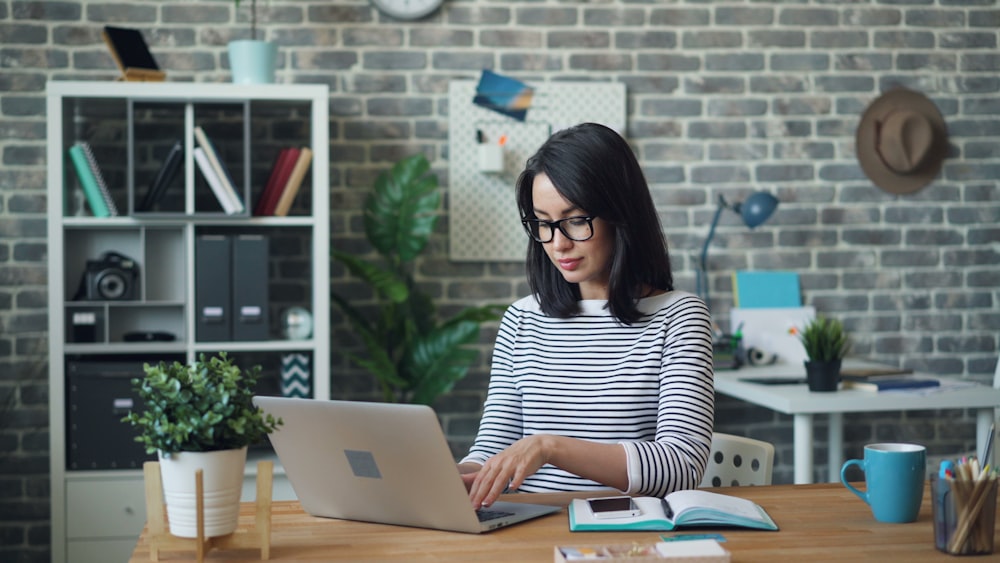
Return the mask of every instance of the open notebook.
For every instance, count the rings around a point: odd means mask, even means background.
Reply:
[[[678,528],[695,527],[737,527],[775,531],[779,528],[762,507],[747,499],[703,490],[680,490],[670,493],[663,498],[651,497],[635,497],[635,502],[639,509],[639,514],[615,518],[599,518],[594,516],[586,499],[574,499],[569,508],[570,531],[615,531],[634,530],[671,531]]]

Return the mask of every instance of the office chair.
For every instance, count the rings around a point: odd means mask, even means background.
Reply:
[[[760,485],[770,485],[772,481],[772,473],[774,457],[774,446],[769,442],[723,433],[714,433],[713,436],[709,461],[700,487],[714,487]]]

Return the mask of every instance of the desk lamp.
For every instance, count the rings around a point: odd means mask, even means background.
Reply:
[[[752,194],[742,203],[729,204],[724,197],[720,194],[718,198],[718,206],[714,215],[709,232],[702,248],[696,282],[698,295],[703,298],[710,311],[709,284],[707,278],[707,254],[723,209],[729,209],[739,214],[748,228],[752,229],[766,222],[778,206],[779,200],[774,196],[766,192],[760,191]]]

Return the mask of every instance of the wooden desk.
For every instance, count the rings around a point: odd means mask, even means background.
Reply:
[[[1000,415],[1000,389],[981,385],[971,385],[956,389],[911,393],[890,392],[878,393],[854,389],[844,389],[834,392],[810,392],[805,383],[793,385],[768,385],[741,381],[745,378],[759,378],[806,377],[802,365],[778,364],[772,366],[746,367],[730,371],[718,370],[715,374],[716,392],[793,416],[794,483],[799,484],[812,483],[814,479],[813,456],[813,417],[817,414],[827,414],[829,418],[828,437],[828,481],[839,482],[840,470],[844,460],[843,445],[843,413],[952,409],[975,409],[977,418],[977,452],[983,451],[994,418]],[[853,361],[845,363],[845,367],[886,367]]]
[[[659,541],[659,532],[569,532],[566,510],[483,535],[476,535],[318,518],[304,514],[297,501],[274,502],[271,558],[275,561],[443,561],[448,562],[487,561],[552,562],[554,545],[584,545]],[[952,557],[935,550],[929,493],[925,493],[918,522],[906,524],[876,523],[868,506],[840,484],[821,484],[715,489],[720,492],[754,500],[766,509],[781,529],[777,532],[724,529],[712,529],[725,535],[724,547],[732,553],[734,561],[821,561],[834,559],[854,562],[863,561],[954,561]],[[573,494],[509,494],[506,499],[566,506]],[[209,552],[207,561],[258,561],[259,552],[252,550]],[[147,531],[143,531],[131,560],[135,563],[149,562]],[[194,553],[164,552],[161,561],[194,560]],[[254,505],[244,502],[240,526],[251,524]]]

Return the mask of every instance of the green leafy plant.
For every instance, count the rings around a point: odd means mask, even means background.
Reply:
[[[147,453],[161,452],[167,454],[184,451],[197,452],[237,449],[257,443],[283,423],[253,404],[254,387],[260,376],[260,365],[243,371],[223,352],[207,361],[204,354],[192,365],[161,362],[157,365],[144,364],[145,377],[132,379],[132,385],[144,403],[145,412],[131,412],[121,420],[141,430],[135,440],[145,445]]]
[[[345,314],[364,345],[366,356],[349,353],[350,360],[375,376],[385,401],[430,404],[466,375],[477,354],[467,346],[477,341],[482,323],[498,319],[504,308],[498,305],[465,308],[450,318],[442,320],[432,299],[419,289],[412,275],[413,262],[425,248],[435,227],[441,197],[436,176],[429,173],[430,164],[423,155],[414,155],[400,161],[378,177],[364,207],[364,226],[367,239],[381,257],[373,262],[335,249],[332,256],[373,289],[377,303],[375,314],[367,316],[344,297],[333,292],[332,300]]]
[[[850,347],[850,340],[840,320],[818,316],[810,322],[799,332],[799,339],[804,347],[809,360],[825,362],[839,360],[845,357]]]

